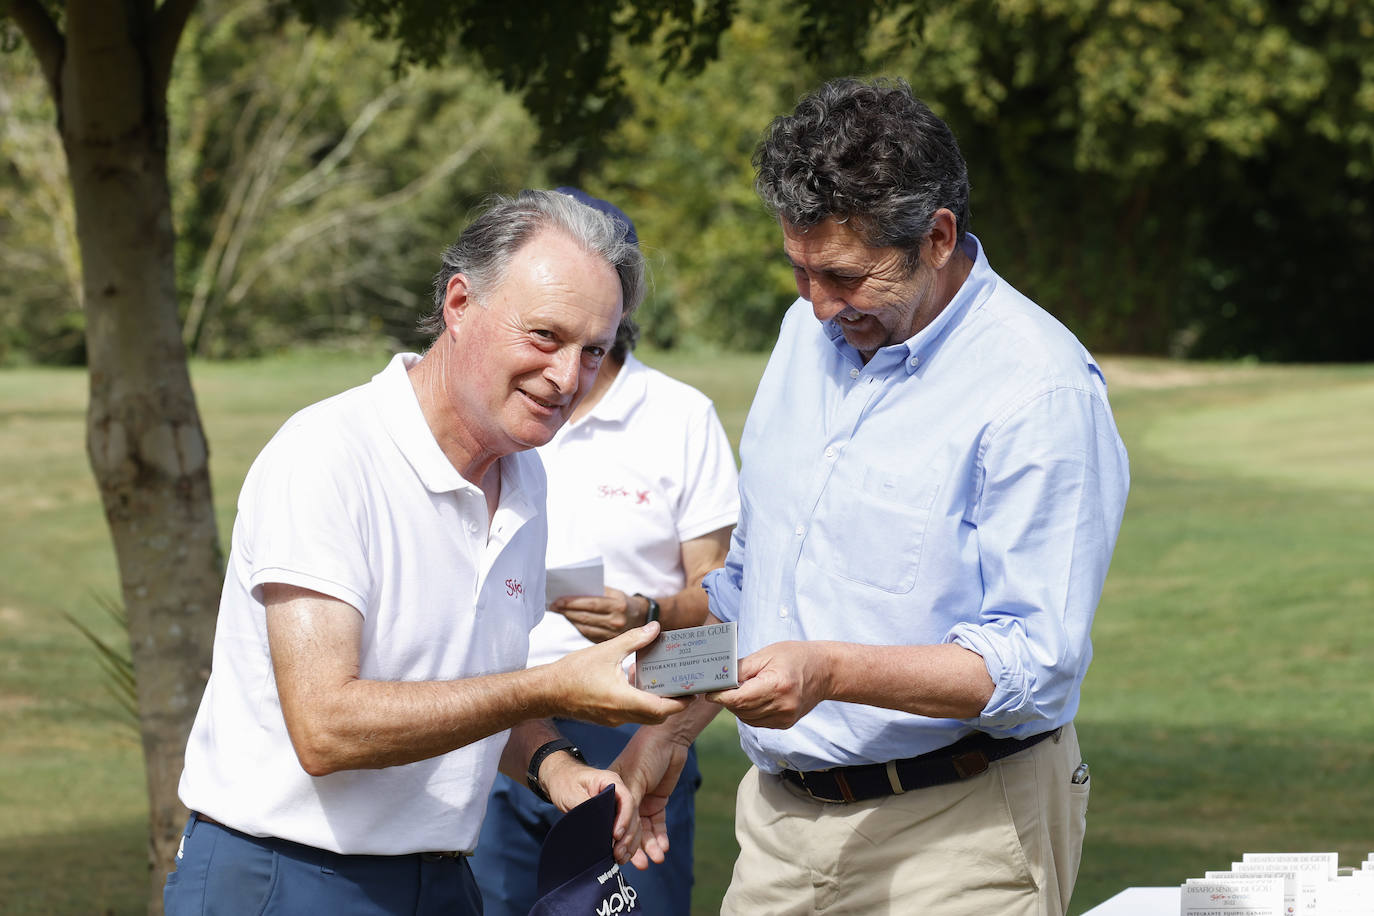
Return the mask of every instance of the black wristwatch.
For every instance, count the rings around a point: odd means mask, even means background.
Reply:
[[[648,608],[646,614],[645,624],[660,620],[661,609],[659,603],[653,598],[641,593],[635,593],[635,597],[644,598],[648,604]]]
[[[568,751],[575,759],[586,764],[585,758],[580,750],[570,741],[561,737],[544,744],[537,749],[532,756],[529,763],[526,776],[528,785],[535,795],[549,804],[551,800],[539,781],[538,776],[539,770],[544,760],[550,755],[559,751]]]

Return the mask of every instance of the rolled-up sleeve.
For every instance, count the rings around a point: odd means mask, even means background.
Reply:
[[[707,574],[702,584],[708,595],[710,613],[722,621],[738,621],[743,589],[743,560],[745,544],[745,515],[742,511],[738,522],[731,536],[731,544],[724,566]]]
[[[1075,387],[1057,387],[1028,399],[990,427],[980,446],[978,495],[970,519],[976,531],[984,598],[978,621],[954,624],[945,639],[980,654],[995,686],[992,698],[971,725],[995,735],[1023,737],[1071,720],[1077,709],[1081,684],[1092,655],[1090,631],[1123,514],[1129,482],[1127,458],[1104,398],[1094,391]]]

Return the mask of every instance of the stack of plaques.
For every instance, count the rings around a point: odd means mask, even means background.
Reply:
[[[1230,870],[1206,872],[1203,878],[1189,878],[1180,890],[1180,916],[1374,916],[1374,852],[1357,868],[1340,868],[1337,853],[1245,853],[1240,862],[1233,862]]]

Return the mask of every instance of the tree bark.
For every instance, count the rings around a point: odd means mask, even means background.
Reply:
[[[179,0],[163,7],[177,12],[168,28],[151,0],[70,0],[66,7],[66,39],[56,89],[60,129],[70,171],[81,254],[89,372],[88,451],[116,551],[136,673],[150,815],[150,913],[161,913],[161,886],[172,863],[186,812],[176,797],[186,741],[206,681],[223,568],[210,488],[208,454],[181,340],[175,285],[174,239],[167,171],[166,75],[175,46],[188,4]]]

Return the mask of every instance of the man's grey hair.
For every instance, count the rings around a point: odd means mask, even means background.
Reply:
[[[443,253],[441,267],[433,279],[433,311],[419,323],[419,329],[435,338],[445,329],[443,310],[448,285],[454,274],[465,274],[472,295],[480,301],[491,294],[505,279],[514,253],[541,231],[550,229],[562,232],[589,253],[596,256],[615,269],[620,280],[623,302],[623,317],[629,317],[642,302],[646,290],[645,263],[638,247],[627,239],[625,228],[612,218],[561,193],[543,190],[524,190],[513,198],[497,194],[489,198],[480,214]]]
[[[867,82],[848,78],[829,81],[800,101],[792,114],[778,117],[770,124],[753,156],[757,189],[763,201],[785,222],[803,230],[829,219],[849,224],[869,246],[901,248],[909,270],[914,268],[937,209],[948,208],[956,218],[958,242],[962,242],[969,222],[969,184],[966,165],[951,129],[914,95],[905,80]]]

